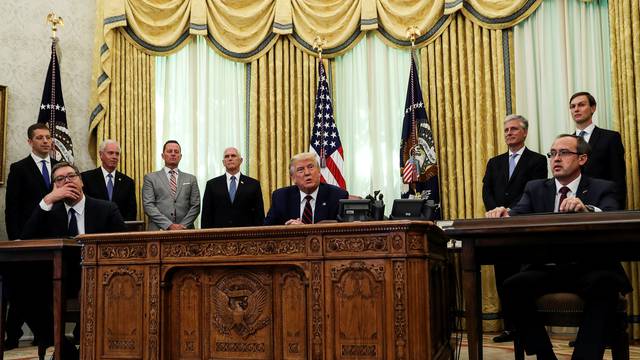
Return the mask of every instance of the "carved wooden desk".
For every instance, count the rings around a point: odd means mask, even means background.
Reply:
[[[615,259],[621,261],[636,261],[640,259],[640,211],[577,214],[556,214],[521,216],[499,219],[487,219],[455,220],[444,232],[452,238],[462,240],[463,287],[466,312],[466,322],[469,344],[469,359],[474,360],[482,359],[482,338],[480,264],[492,264],[507,259],[525,264],[564,261],[582,261],[595,259]]]
[[[62,340],[64,336],[63,308],[65,300],[64,281],[66,273],[65,266],[68,262],[77,264],[80,260],[80,246],[74,239],[41,239],[37,240],[0,241],[0,265],[11,265],[11,271],[30,271],[30,261],[46,261],[51,262],[52,269],[53,293],[54,336],[55,356],[58,360],[64,358],[62,352]],[[0,274],[0,314],[5,314],[5,306],[2,293],[3,285],[2,277]],[[4,316],[0,316],[0,333],[4,337]],[[0,342],[0,360],[3,358],[2,340]],[[79,275],[76,270],[75,275]]]
[[[262,227],[161,232],[85,235],[79,238],[83,245],[83,285],[81,359],[441,359],[450,359],[450,306],[447,277],[446,240],[441,230],[429,222],[385,222]]]

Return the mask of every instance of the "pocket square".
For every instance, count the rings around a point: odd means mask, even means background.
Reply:
[[[186,185],[190,185],[190,182],[186,182],[182,184],[183,186]]]

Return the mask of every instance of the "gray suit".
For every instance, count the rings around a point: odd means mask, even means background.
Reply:
[[[153,230],[166,229],[174,223],[183,225],[188,228],[194,228],[194,222],[200,212],[200,195],[196,177],[193,175],[178,170],[176,198],[175,200],[171,197],[169,181],[164,168],[162,170],[150,173],[144,176],[144,182],[142,190],[142,198],[145,212],[149,219],[148,230]]]

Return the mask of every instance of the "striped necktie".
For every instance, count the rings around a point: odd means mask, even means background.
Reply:
[[[170,191],[172,198],[175,198],[176,196],[177,189],[176,172],[175,170],[171,170],[169,171],[170,177],[169,181],[170,187]]]
[[[306,195],[305,198],[306,202],[304,208],[302,218],[302,222],[305,224],[312,224],[313,222],[313,213],[310,201],[314,198],[310,195]]]

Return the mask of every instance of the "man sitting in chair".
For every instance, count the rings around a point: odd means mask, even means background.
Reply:
[[[630,283],[620,263],[599,258],[596,253],[592,261],[576,263],[538,264],[529,265],[519,273],[504,281],[504,312],[514,320],[517,337],[521,340],[528,355],[536,354],[538,359],[556,359],[552,346],[541,319],[536,316],[536,299],[545,294],[557,292],[571,292],[579,295],[585,302],[584,313],[576,341],[572,359],[602,359],[608,334],[611,335],[619,294],[631,291]],[[493,218],[544,212],[582,212],[619,210],[621,207],[617,199],[616,186],[614,182],[587,177],[581,174],[581,167],[587,162],[589,146],[581,137],[570,135],[559,135],[547,155],[551,164],[553,179],[534,180],[527,183],[521,200],[511,209],[499,207],[487,212],[485,216]]]

